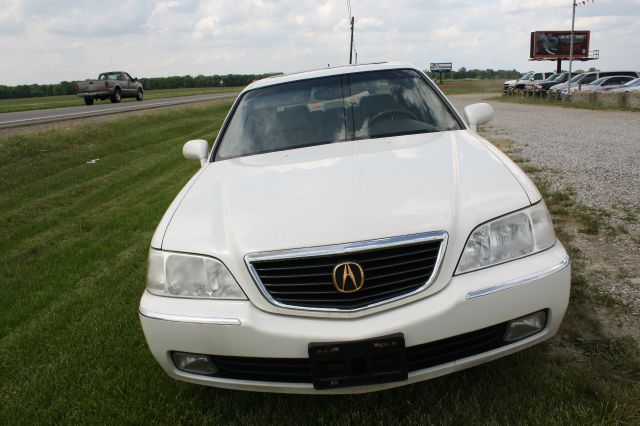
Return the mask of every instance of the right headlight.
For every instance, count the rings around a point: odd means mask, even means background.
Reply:
[[[498,218],[481,225],[474,229],[467,241],[456,270],[456,275],[481,269],[539,252],[549,248],[555,244],[556,238],[546,205],[541,201],[535,205],[527,208]]]
[[[147,280],[147,289],[150,293],[161,296],[197,298],[246,300],[246,296],[224,264],[216,259],[205,256],[162,251],[151,248],[149,254]]]

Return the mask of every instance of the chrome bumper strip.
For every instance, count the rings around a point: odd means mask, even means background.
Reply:
[[[467,293],[466,299],[471,299],[487,295],[508,289],[529,283],[565,269],[570,263],[569,257],[567,256],[558,264],[538,272],[516,279],[496,285],[473,291]]]
[[[226,325],[237,326],[241,325],[241,321],[236,318],[226,318],[206,317],[202,317],[182,315],[177,315],[153,312],[141,307],[139,309],[140,316],[141,315],[148,318],[174,322],[219,325]]]

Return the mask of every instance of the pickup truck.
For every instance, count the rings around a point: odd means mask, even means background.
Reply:
[[[503,94],[508,95],[519,94],[526,89],[526,85],[534,81],[539,81],[544,80],[554,74],[550,72],[538,72],[530,71],[521,76],[520,79],[507,81],[504,83]]]
[[[142,101],[144,97],[144,90],[142,84],[138,82],[137,78],[132,78],[128,73],[121,71],[113,71],[100,74],[97,79],[88,79],[77,83],[78,95],[84,99],[86,105],[93,105],[95,99],[105,100],[108,98],[113,103],[119,103],[122,98],[131,97],[135,97],[137,101]]]

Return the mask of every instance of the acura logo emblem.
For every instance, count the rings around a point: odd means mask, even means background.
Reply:
[[[333,283],[336,289],[337,290],[342,293],[353,293],[362,289],[364,282],[364,272],[362,267],[358,263],[352,262],[345,262],[336,265],[333,270]]]

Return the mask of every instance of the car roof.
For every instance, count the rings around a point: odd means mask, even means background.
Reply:
[[[623,77],[625,78],[634,79],[634,77],[633,76],[625,75],[606,75],[608,76],[603,76],[595,80],[588,85],[593,85],[594,83],[598,81],[605,82],[611,79]]]
[[[379,62],[364,64],[339,66],[293,73],[275,76],[255,81],[247,86],[243,91],[245,91],[291,82],[316,78],[364,72],[381,70],[404,69],[413,69],[419,71],[421,69],[412,64],[401,62]]]
[[[598,71],[587,71],[579,74],[594,74],[599,73],[597,74],[602,74],[607,73],[605,74],[618,73],[638,73],[637,71],[625,70],[611,71],[605,70],[602,70]]]

